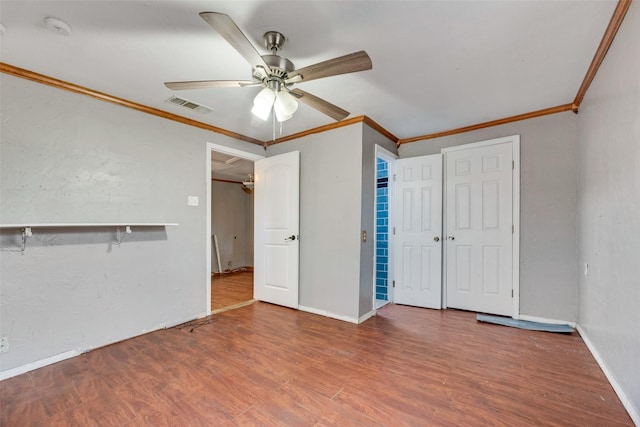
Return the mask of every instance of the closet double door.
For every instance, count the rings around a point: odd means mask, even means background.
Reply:
[[[518,310],[514,306],[514,198],[514,181],[515,165],[513,140],[496,140],[449,149],[440,154],[398,160],[396,164],[396,199],[397,219],[395,239],[396,266],[394,303],[430,308],[448,307],[511,316]]]

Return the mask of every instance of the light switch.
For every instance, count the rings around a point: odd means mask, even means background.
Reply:
[[[198,196],[188,196],[188,206],[198,206],[199,204],[199,200]]]

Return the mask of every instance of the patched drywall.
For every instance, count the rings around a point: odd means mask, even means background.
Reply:
[[[176,222],[178,227],[135,229],[117,247],[115,230],[102,228],[34,229],[24,254],[20,252],[19,230],[1,230],[0,235],[0,334],[10,340],[10,350],[0,355],[0,370],[5,371],[71,351],[86,350],[128,338],[162,326],[186,321],[206,313],[206,224],[206,142],[211,141],[258,153],[262,151],[260,147],[77,94],[6,75],[0,75],[2,106],[2,132],[0,142],[0,218],[1,223],[51,223]],[[199,206],[187,206],[187,196],[198,196]]]
[[[633,2],[581,106],[578,121],[580,147],[578,164],[579,284],[579,324],[587,339],[599,355],[606,369],[618,386],[636,423],[640,424],[640,4]]]
[[[577,318],[577,271],[576,226],[577,192],[576,176],[577,140],[576,117],[572,111],[446,137],[404,144],[399,147],[400,158],[405,158],[438,153],[443,148],[517,134],[521,137],[520,236],[520,314],[544,318],[575,322]]]

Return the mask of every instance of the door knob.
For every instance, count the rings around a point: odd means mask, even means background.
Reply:
[[[455,240],[455,237],[451,235],[450,236],[449,234],[448,239],[452,241]]]
[[[432,239],[436,242],[438,242],[440,240],[439,236],[436,236]]]
[[[292,235],[290,236],[286,238],[285,237],[285,241],[292,241],[296,240],[296,236],[294,235]]]

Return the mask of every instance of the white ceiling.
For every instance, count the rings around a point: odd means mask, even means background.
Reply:
[[[616,6],[616,1],[185,1],[181,0],[145,1],[50,1],[0,0],[0,21],[7,29],[1,38],[1,62],[27,69],[266,141],[272,140],[272,126],[250,115],[251,101],[260,88],[228,88],[172,92],[162,84],[167,81],[251,78],[251,67],[225,40],[197,15],[201,10],[228,13],[261,53],[268,53],[262,46],[262,34],[270,29],[282,32],[289,40],[282,53],[298,68],[364,49],[373,61],[373,70],[303,83],[297,86],[351,112],[351,117],[366,115],[401,139],[451,129],[572,102]],[[302,103],[292,119],[283,124],[282,136],[334,122],[330,118]],[[212,113],[202,114],[163,102],[174,94],[212,108]],[[64,20],[73,28],[70,37],[48,32],[42,21],[47,15]]]
[[[240,158],[216,151],[211,151],[212,178],[216,179],[229,180],[239,182],[246,181],[250,181],[249,174],[253,174],[254,170],[254,162],[252,161]]]

